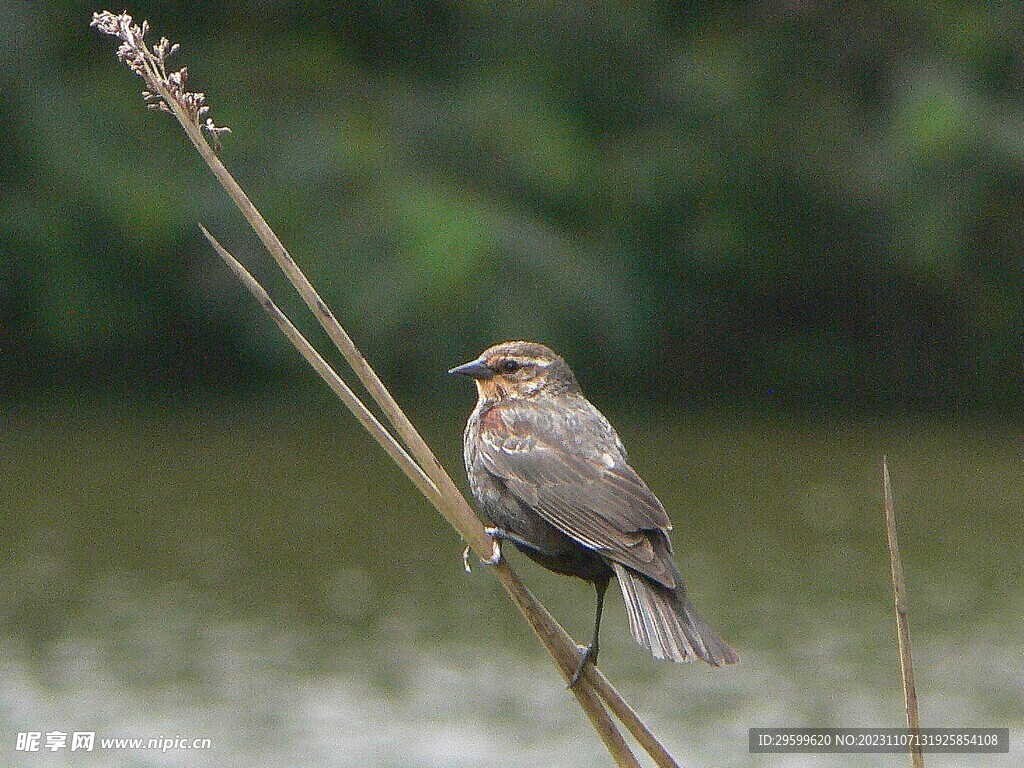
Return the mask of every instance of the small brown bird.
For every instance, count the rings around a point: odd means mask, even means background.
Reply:
[[[587,661],[597,662],[600,624],[605,592],[614,574],[624,597],[630,629],[637,642],[657,658],[683,662],[696,656],[714,666],[738,662],[737,653],[718,638],[690,603],[671,554],[670,521],[664,507],[628,463],[623,444],[606,418],[585,398],[572,371],[560,356],[541,344],[516,341],[491,346],[475,360],[448,371],[474,378],[479,398],[464,433],[464,457],[472,494],[493,526],[487,532],[499,542],[507,540],[532,559],[554,572],[578,577],[596,586],[597,602],[594,630],[570,684],[575,684]]]

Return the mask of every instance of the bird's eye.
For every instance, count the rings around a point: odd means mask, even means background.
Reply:
[[[501,373],[510,374],[518,370],[521,366],[518,361],[509,359],[502,362],[500,366]]]

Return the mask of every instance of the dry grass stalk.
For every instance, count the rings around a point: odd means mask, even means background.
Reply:
[[[431,503],[441,509],[445,501],[431,481],[398,443],[275,304],[266,291],[255,279],[201,224],[204,234],[216,251],[310,364],[354,413],[363,425]],[[524,606],[524,613],[563,671],[574,668],[577,659],[574,653],[564,654],[563,648],[574,647],[569,639],[553,619],[523,586],[503,561],[494,568],[516,606]],[[592,689],[572,689],[618,766],[640,766]]]
[[[146,82],[148,89],[143,95],[150,107],[173,113],[208,166],[263,242],[404,442],[404,448],[282,313],[255,279],[203,228],[204,236],[307,360],[422,493],[482,558],[491,555],[492,544],[482,525],[443,467],[274,233],[202,135],[205,130],[216,146],[219,135],[229,129],[217,126],[210,120],[204,94],[186,91],[185,69],[167,74],[165,60],[179,49],[164,38],[150,51],[144,40],[149,24],[136,25],[128,14],[95,13],[92,26],[121,40],[118,57]],[[678,768],[678,765],[599,670],[588,665],[579,684],[570,689],[618,766],[640,766],[605,708],[604,701],[661,768]],[[566,681],[573,675],[580,651],[564,630],[523,585],[504,560],[492,570],[551,655]]]
[[[884,504],[887,544],[890,560],[900,665],[905,704],[906,720],[912,739],[910,755],[912,768],[923,768],[924,764],[922,748],[920,742],[920,728],[918,704],[911,653],[905,581],[896,533],[896,526],[893,496],[887,458],[883,455],[882,464]]]

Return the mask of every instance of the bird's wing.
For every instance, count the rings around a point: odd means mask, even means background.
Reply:
[[[663,550],[671,548],[665,533],[672,527],[664,507],[627,462],[616,433],[600,413],[588,403],[561,410],[539,406],[528,401],[504,401],[483,412],[480,421],[480,457],[485,470],[502,481],[514,496],[572,539],[671,588],[675,586],[674,568]],[[651,533],[664,540],[666,547],[654,547]]]

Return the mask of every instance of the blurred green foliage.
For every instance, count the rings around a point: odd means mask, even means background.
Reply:
[[[1024,277],[1024,15],[1021,3],[521,3],[364,0],[350,3],[137,3],[129,11],[181,45],[194,87],[207,93],[216,120],[233,128],[221,154],[370,358],[404,393],[448,393],[438,374],[492,342],[518,336],[547,342],[567,356],[589,389],[675,403],[765,409],[1020,411]],[[255,383],[306,380],[294,354],[201,242],[195,223],[201,219],[291,307],[289,292],[169,118],[143,109],[139,83],[114,59],[112,42],[87,29],[93,6],[54,2],[6,5],[0,17],[0,240],[0,384],[9,398],[82,387],[123,389],[160,397],[241,390]]]

